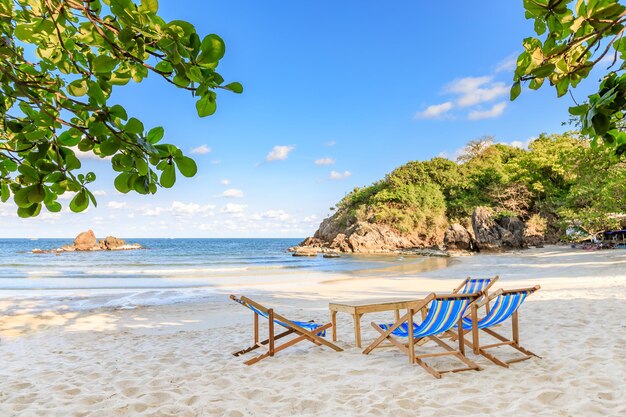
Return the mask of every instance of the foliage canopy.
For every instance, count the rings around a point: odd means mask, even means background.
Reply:
[[[626,40],[624,34],[626,19],[626,7],[617,0],[524,0],[525,18],[534,20],[534,27],[537,37],[529,37],[523,40],[524,51],[518,57],[511,94],[512,101],[520,94],[522,83],[527,82],[530,89],[539,89],[546,80],[555,88],[559,97],[563,96],[587,77],[596,65],[606,63],[608,72],[602,79],[597,93],[590,95],[585,103],[571,107],[568,112],[578,120],[582,134],[591,137],[595,144],[598,139],[613,148],[618,155],[626,152],[626,133],[624,129],[624,112],[626,108],[626,78],[624,60],[626,56]]]
[[[90,152],[101,158],[111,157],[112,168],[119,173],[114,182],[116,189],[124,194],[133,191],[142,194],[155,193],[159,187],[173,187],[178,172],[187,178],[196,174],[196,163],[174,145],[161,143],[164,133],[163,127],[147,128],[120,105],[108,102],[114,87],[133,81],[139,83],[151,74],[176,87],[190,92],[196,99],[196,110],[200,117],[210,116],[216,109],[216,89],[242,93],[242,85],[236,82],[226,84],[216,69],[225,52],[225,44],[219,36],[212,34],[201,37],[190,22],[178,20],[167,22],[157,15],[158,0],[141,0],[139,5],[130,0],[94,0],[81,2],[76,0],[0,0],[0,112],[2,119],[0,130],[0,196],[3,203],[13,195],[19,217],[37,216],[43,207],[52,212],[62,210],[57,197],[67,192],[75,193],[70,205],[71,211],[82,211],[97,201],[87,187],[95,180],[95,173],[79,174],[81,162],[75,151]]]
[[[352,223],[355,219],[387,224],[401,232],[437,233],[436,228],[445,228],[449,222],[467,223],[471,214],[478,205],[493,208],[497,216],[516,216],[536,224],[546,222],[553,234],[563,235],[570,226],[579,227],[592,234],[619,226],[621,214],[626,213],[626,164],[608,148],[593,147],[576,132],[560,135],[542,135],[530,143],[528,151],[503,144],[495,144],[490,137],[470,142],[457,162],[438,157],[427,161],[412,161],[394,170],[382,180],[368,187],[356,188],[339,202],[336,216],[343,216],[346,223]]]

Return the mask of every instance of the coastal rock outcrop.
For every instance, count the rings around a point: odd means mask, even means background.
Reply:
[[[297,248],[317,248],[322,252],[375,253],[385,253],[394,252],[409,248],[438,247],[437,239],[426,239],[417,232],[403,234],[384,224],[371,223],[366,221],[355,221],[350,224],[344,224],[334,216],[323,220],[315,234],[301,242]]]
[[[128,244],[123,240],[112,236],[108,236],[104,239],[98,242],[94,233],[91,229],[87,231],[82,232],[75,238],[72,245],[66,245],[56,249],[49,250],[33,249],[31,253],[54,253],[65,252],[88,251],[101,251],[105,250],[110,251],[142,249],[141,245],[137,243],[132,244]]]
[[[478,249],[481,250],[496,251],[504,249],[513,249],[525,247],[524,236],[525,225],[518,217],[505,217],[498,219],[494,218],[494,214],[493,210],[487,207],[477,207],[472,214],[472,225]]]
[[[417,231],[401,232],[389,225],[366,220],[349,220],[337,214],[323,220],[314,235],[305,239],[296,247],[290,249],[297,256],[312,256],[318,253],[340,252],[355,253],[397,253],[430,256],[449,256],[448,250],[458,255],[481,251],[497,251],[524,248],[528,246],[527,239],[539,240],[536,236],[529,236],[529,228],[519,217],[497,217],[493,209],[486,207],[477,207],[471,217],[471,227],[467,228],[457,222],[442,230],[440,234],[431,234],[427,237]]]
[[[461,224],[455,223],[450,226],[446,231],[444,237],[444,246],[448,249],[452,250],[471,251],[475,251],[477,248],[476,241],[470,232],[463,226]]]
[[[75,238],[73,242],[73,246],[74,250],[81,251],[95,250],[99,250],[100,246],[99,246],[94,232],[91,229],[87,231],[82,232]]]

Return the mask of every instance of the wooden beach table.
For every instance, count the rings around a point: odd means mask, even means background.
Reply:
[[[332,328],[332,340],[337,341],[336,322],[337,312],[347,313],[353,316],[354,323],[355,343],[358,348],[362,348],[361,341],[361,329],[360,325],[361,317],[365,314],[378,312],[391,311],[395,311],[395,321],[399,320],[400,316],[399,311],[407,308],[411,305],[421,300],[420,298],[415,298],[408,300],[378,301],[362,301],[339,303],[330,303],[329,308],[331,316]]]

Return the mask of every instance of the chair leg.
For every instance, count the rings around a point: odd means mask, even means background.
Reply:
[[[300,335],[280,345],[275,346],[272,351],[268,350],[268,351],[244,362],[244,364],[249,365],[253,365],[261,360],[271,356],[285,349],[305,340],[308,340],[312,342],[308,335]],[[286,335],[292,333],[296,332],[292,329],[289,330],[278,335],[273,339],[276,340]],[[333,323],[329,323],[325,325],[318,328],[317,330],[322,331],[327,329],[331,327]]]
[[[267,348],[267,346],[269,342],[269,338],[268,338],[249,347],[236,352],[232,352],[233,356],[240,356],[244,354],[262,347]],[[279,334],[274,337],[275,341],[295,332],[291,329],[288,330]]]
[[[502,345],[506,344],[517,350],[525,355],[524,357],[513,359],[508,361],[504,361],[499,359],[493,355],[486,352],[487,347],[479,347],[479,353],[494,363],[507,368],[509,367],[509,364],[529,359],[533,357],[541,358],[539,356],[528,350],[522,347],[514,340],[510,340],[503,336],[490,329],[484,328],[486,329],[481,329],[486,333],[502,342]],[[514,331],[514,338],[516,336]],[[517,337],[518,341],[519,339],[518,335]]]

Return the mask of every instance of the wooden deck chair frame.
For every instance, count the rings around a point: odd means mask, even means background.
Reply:
[[[244,296],[238,297],[234,295],[230,295],[231,299],[241,304],[247,304],[264,313],[267,314],[268,326],[268,338],[264,340],[260,341],[259,320],[259,314],[253,310],[254,316],[254,344],[251,346],[233,353],[234,356],[240,356],[260,348],[265,350],[265,352],[244,362],[247,365],[252,365],[268,357],[272,357],[277,353],[300,342],[307,340],[316,345],[320,346],[324,345],[338,352],[342,351],[342,349],[317,334],[332,327],[332,323],[328,323],[320,326],[313,331],[310,331],[296,324],[273,310],[262,305]],[[276,341],[292,334],[298,335],[282,344],[276,344]],[[275,325],[281,326],[287,329],[282,332],[275,335]]]
[[[386,330],[381,329],[379,325],[374,322],[371,323],[372,327],[381,335],[362,352],[367,355],[373,350],[380,347],[382,342],[387,340],[394,346],[398,348],[409,357],[409,363],[419,365],[436,378],[441,378],[444,373],[457,372],[472,370],[478,371],[482,369],[480,366],[469,359],[465,355],[465,347],[462,330],[458,334],[458,350],[452,347],[446,343],[440,338],[434,335],[418,338],[414,338],[414,316],[419,313],[423,314],[428,308],[430,302],[436,299],[445,299],[470,298],[470,305],[478,300],[480,293],[472,294],[456,294],[438,295],[431,293],[424,299],[416,302],[415,304],[408,306],[406,314],[398,319],[393,325]],[[440,356],[453,355],[467,366],[466,367],[443,370],[435,369],[422,360],[429,357],[442,357]],[[416,355],[415,346],[423,344],[428,341],[432,341],[445,350],[443,352]],[[406,343],[397,339],[392,336],[392,332],[403,324],[404,322],[408,322],[408,339]],[[459,321],[461,324],[462,316]]]
[[[462,332],[465,334],[472,332],[472,341],[465,340],[465,342],[473,351],[477,355],[481,355],[497,365],[508,368],[510,364],[527,360],[533,357],[542,358],[521,346],[519,342],[519,310],[516,310],[511,316],[512,337],[509,339],[489,328],[478,329],[478,310],[487,303],[492,301],[502,294],[529,292],[529,295],[539,290],[541,287],[537,284],[535,287],[506,290],[500,289],[484,299],[469,307],[470,317],[472,321],[472,330],[466,330]],[[525,355],[524,356],[506,361],[500,359],[486,350],[500,346],[509,346]],[[484,345],[480,345],[480,330],[500,341],[496,343]],[[457,334],[451,334],[453,340],[456,338]]]
[[[487,298],[489,294],[489,289],[499,280],[499,276],[495,276],[489,279],[491,280],[487,286],[481,291],[484,295],[485,298]],[[452,293],[455,294],[459,294],[460,292],[465,286],[469,281],[476,278],[467,277],[459,286],[454,289]],[[489,302],[485,303],[487,304],[484,304],[486,308],[486,311],[489,312]]]

